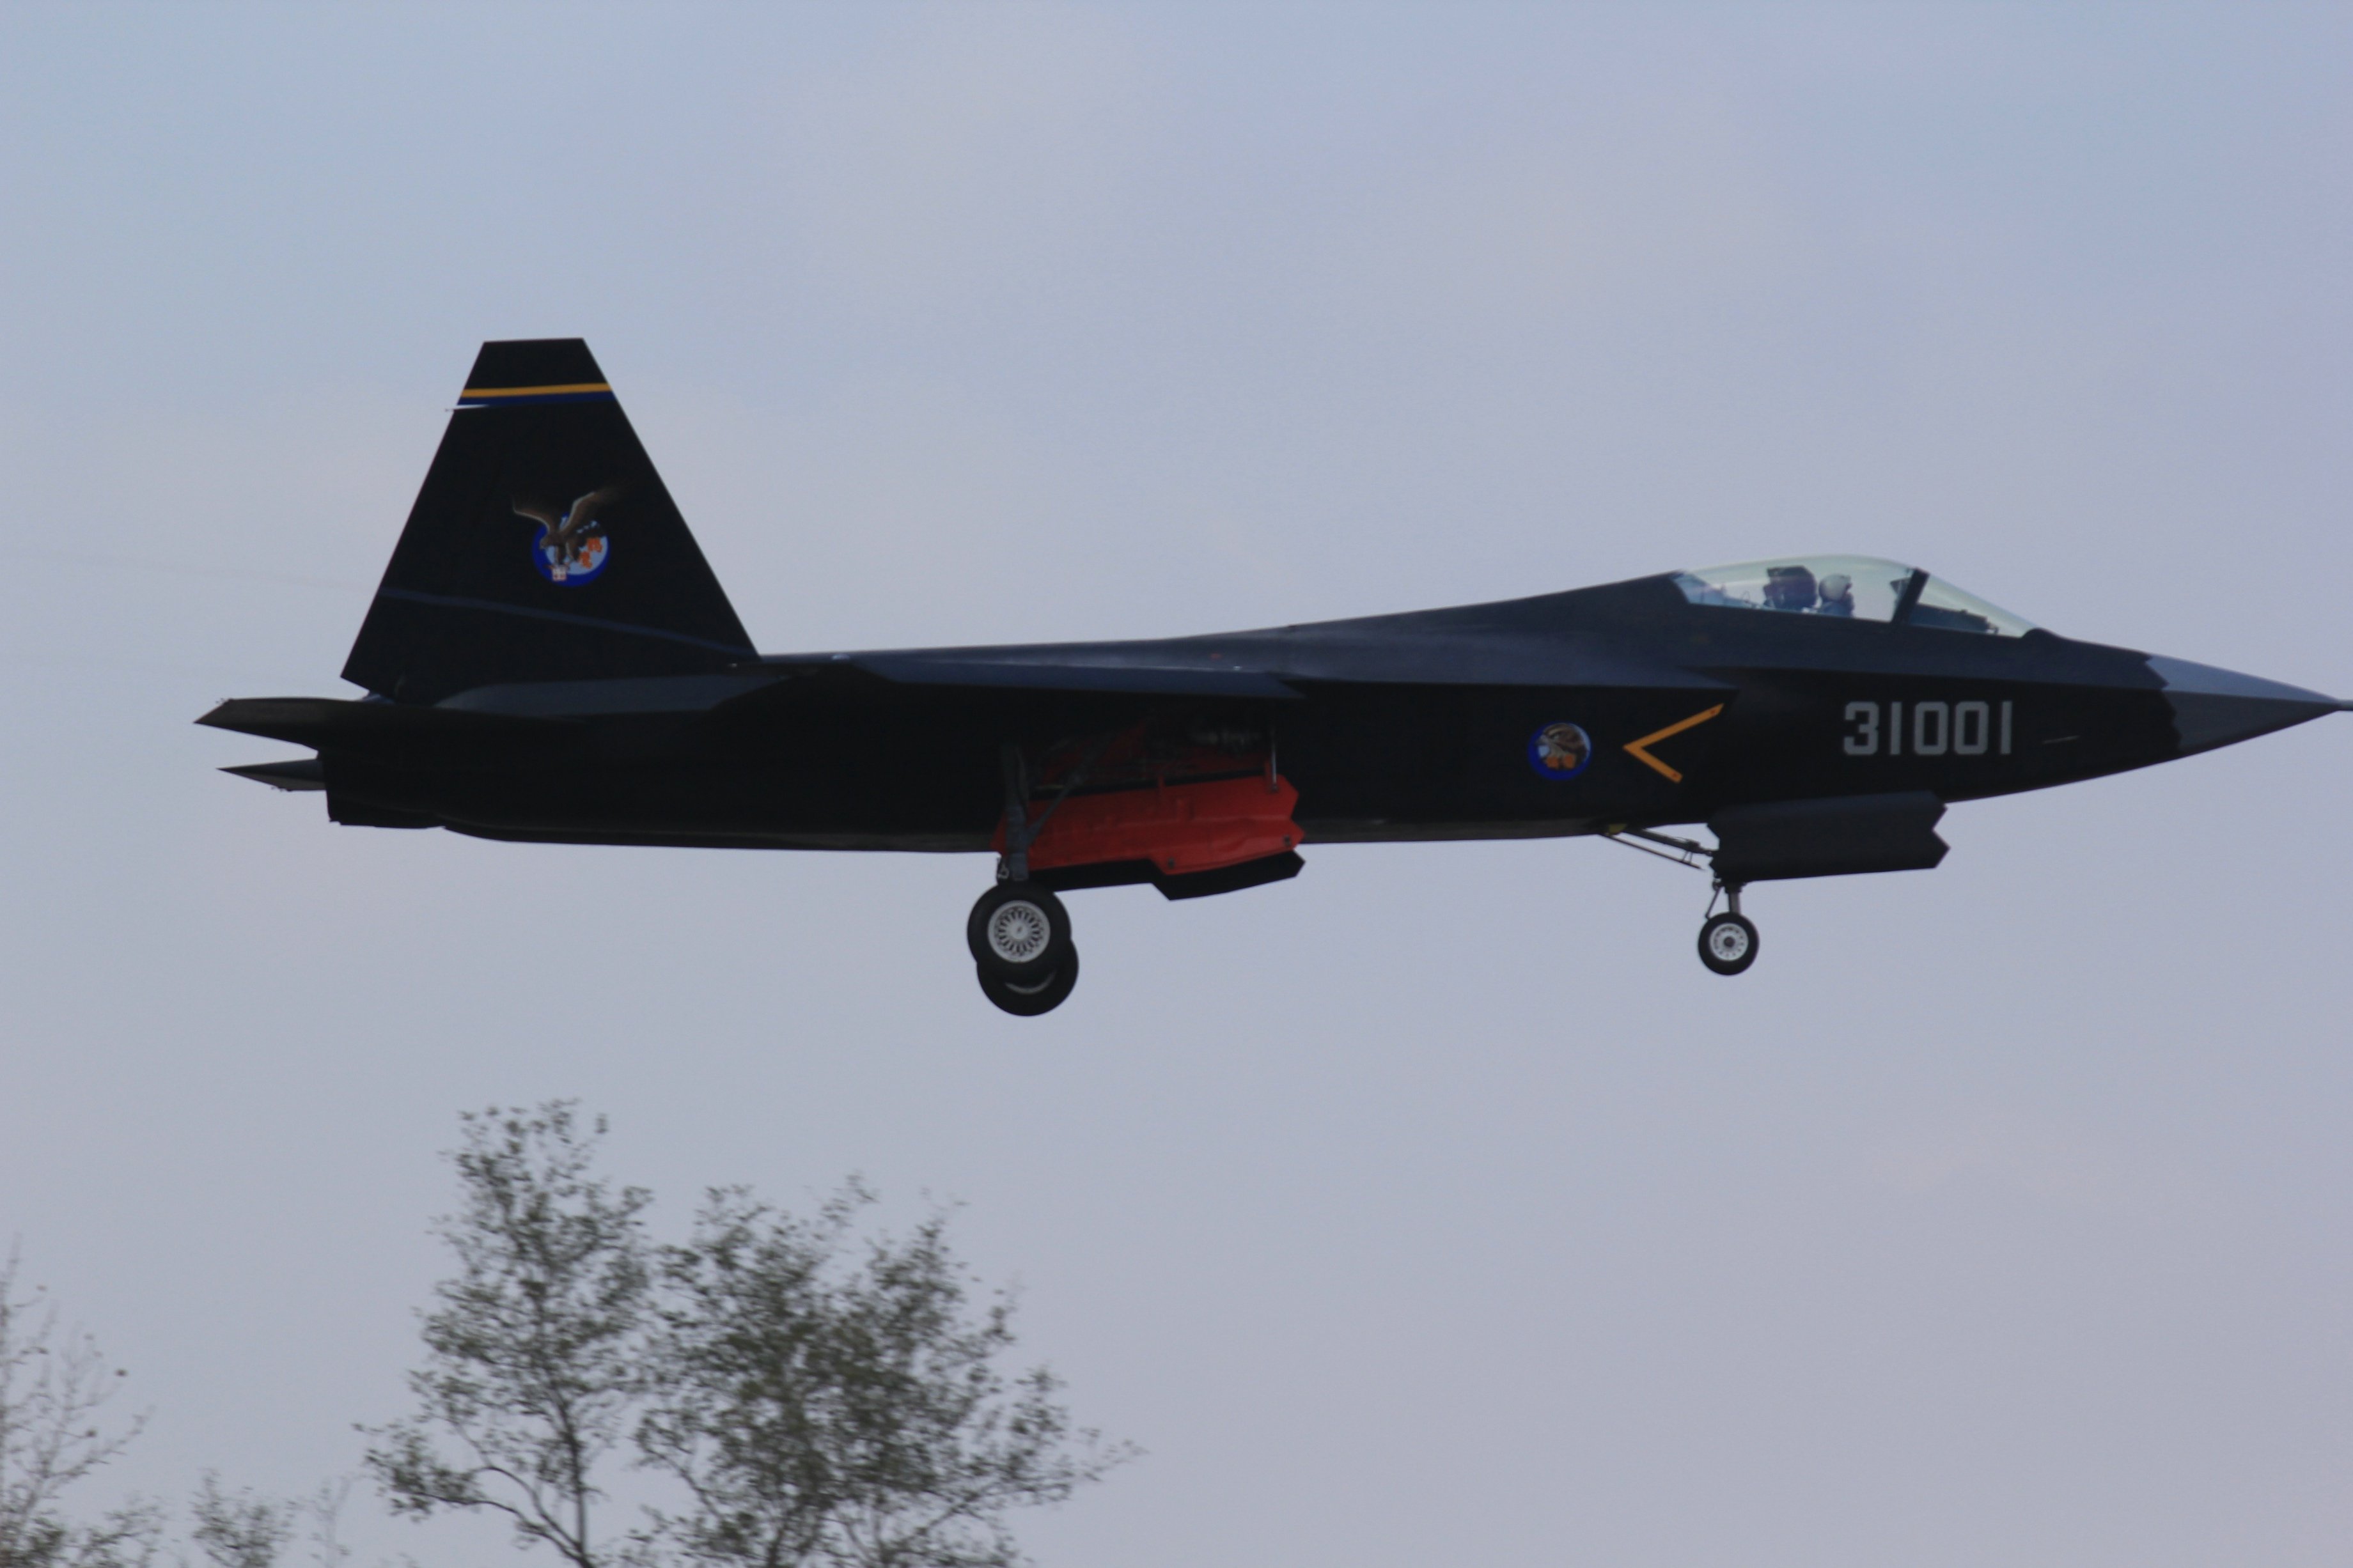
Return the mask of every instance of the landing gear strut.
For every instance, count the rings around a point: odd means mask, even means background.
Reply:
[[[1028,852],[1046,817],[1030,820],[1027,807],[1029,790],[1026,763],[1018,748],[1008,745],[1003,753],[1007,802],[1007,848],[999,867],[998,882],[977,899],[967,921],[967,941],[982,991],[996,1006],[1017,1016],[1035,1016],[1055,1009],[1071,994],[1079,973],[1079,959],[1071,937],[1071,918],[1059,897],[1030,880]]]
[[[1760,942],[1756,927],[1740,911],[1741,883],[1726,881],[1718,874],[1697,943],[1700,959],[1712,973],[1728,976],[1742,973],[1753,964]],[[1694,868],[1708,869],[1717,850],[1701,843],[1626,825],[1603,827],[1602,837],[1630,848]],[[1725,899],[1726,912],[1715,913],[1716,897]]]
[[[1715,973],[1730,976],[1743,973],[1755,962],[1759,940],[1755,926],[1739,912],[1740,886],[1717,884],[1728,899],[1728,911],[1713,915],[1704,921],[1698,941],[1699,955],[1704,964]]]

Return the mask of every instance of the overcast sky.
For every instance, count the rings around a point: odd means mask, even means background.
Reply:
[[[1150,1456],[1023,1533],[1043,1565],[2329,1564],[2353,1555],[2353,1114],[2345,720],[2142,773],[1952,811],[1939,871],[1758,888],[1759,964],[1726,982],[1695,960],[1704,879],[1594,841],[1324,848],[1294,883],[1176,906],[1134,889],[1073,899],[1086,979],[1050,1018],[1008,1019],[976,993],[961,929],[987,859],[524,847],[328,825],[320,805],[213,772],[290,752],[188,723],[226,695],[351,694],[335,676],[480,339],[586,336],[759,646],[771,650],[1177,634],[1493,598],[1779,552],[1853,551],[1912,560],[2048,627],[2353,695],[2353,11],[2262,6],[105,7],[0,8],[0,1233],[125,1365],[153,1429],[83,1500],[189,1489],[201,1468],[285,1493],[357,1466],[353,1424],[401,1415],[459,1110],[568,1094],[613,1117],[612,1169],[658,1189],[668,1226],[712,1182],[798,1200],[858,1170],[904,1215],[955,1198],[969,1260],[1022,1292],[1026,1349],[1068,1376],[1075,1410]],[[366,1555],[498,1562],[497,1532],[389,1523],[362,1497],[349,1521]]]

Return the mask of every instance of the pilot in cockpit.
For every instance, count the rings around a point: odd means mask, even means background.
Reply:
[[[1819,580],[1820,602],[1815,613],[1821,616],[1852,618],[1855,611],[1851,577],[1843,574],[1831,574]]]
[[[1803,564],[1769,565],[1763,591],[1765,605],[1767,609],[1802,613],[1813,608],[1817,599],[1817,584],[1811,570]]]

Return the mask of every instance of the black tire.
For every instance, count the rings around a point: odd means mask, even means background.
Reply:
[[[1050,976],[1071,950],[1071,923],[1066,909],[1053,892],[1029,881],[1008,881],[992,887],[976,900],[967,921],[967,943],[976,965],[999,976],[1028,986]]]
[[[1075,985],[1079,971],[1079,957],[1074,947],[1066,950],[1059,965],[1042,978],[1030,981],[1015,981],[994,973],[985,965],[975,966],[980,987],[992,1003],[1006,1013],[1018,1016],[1037,1016],[1051,1011],[1068,998]]]
[[[1699,935],[1698,949],[1702,962],[1711,972],[1722,975],[1737,975],[1749,968],[1756,959],[1758,944],[1757,933],[1753,924],[1740,915],[1723,912],[1707,921]]]

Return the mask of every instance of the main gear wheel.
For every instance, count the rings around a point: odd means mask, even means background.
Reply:
[[[967,922],[968,945],[975,962],[984,970],[1025,985],[1050,974],[1071,950],[1070,915],[1052,891],[1025,880],[1001,882],[984,892],[976,903]]]
[[[1079,958],[1075,948],[1067,949],[1058,965],[1041,978],[1014,981],[993,972],[986,965],[976,965],[976,974],[983,992],[995,1005],[1016,1016],[1038,1016],[1057,1008],[1072,993],[1079,973]]]

